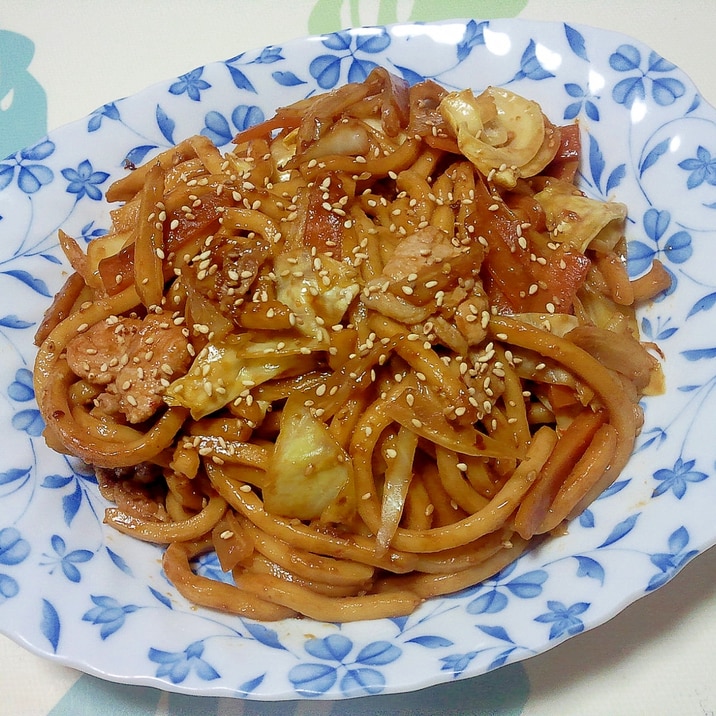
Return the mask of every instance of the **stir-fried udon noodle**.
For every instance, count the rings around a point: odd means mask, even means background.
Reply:
[[[194,603],[266,621],[301,615],[331,622],[407,615],[425,599],[476,584],[506,566],[532,545],[581,511],[614,480],[627,462],[642,421],[639,399],[661,388],[660,364],[639,338],[634,308],[668,286],[668,275],[657,262],[646,276],[630,282],[625,267],[625,205],[588,198],[574,184],[579,162],[579,128],[554,126],[536,103],[504,89],[448,92],[430,80],[413,86],[378,68],[367,79],[280,109],[273,118],[238,134],[230,151],[222,152],[203,136],[193,136],[129,172],[108,189],[112,229],[83,248],[62,231],[59,240],[73,270],[37,333],[36,389],[48,445],[94,466],[102,494],[111,501],[104,520],[121,532],[165,546],[163,568],[180,593]],[[195,572],[194,558],[212,550],[231,579],[216,582]]]

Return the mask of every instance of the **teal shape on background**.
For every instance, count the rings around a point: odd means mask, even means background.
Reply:
[[[24,35],[0,29],[0,159],[26,146],[33,144],[47,133],[47,100],[45,91],[40,84],[29,72],[29,66],[34,54],[34,43]]]
[[[82,675],[47,716],[75,716],[88,713],[100,713],[104,716],[220,716],[359,716],[520,716],[529,697],[529,683],[526,671],[521,663],[505,666],[482,676],[451,682],[404,694],[380,695],[341,701],[289,701],[269,702],[234,700],[163,693],[152,688],[111,683],[88,675]]]

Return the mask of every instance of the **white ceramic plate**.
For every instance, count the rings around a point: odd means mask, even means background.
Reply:
[[[100,109],[0,163],[0,630],[35,652],[108,679],[189,693],[262,699],[341,698],[409,690],[479,674],[541,652],[572,635],[595,626],[670,579],[689,559],[716,542],[713,412],[716,408],[716,278],[716,114],[678,68],[632,38],[584,27],[513,20],[465,21],[360,29],[268,47],[201,68]],[[558,539],[525,556],[493,579],[455,596],[431,600],[408,618],[339,625],[300,620],[263,624],[190,607],[161,574],[159,549],[113,532],[102,524],[103,505],[92,474],[45,448],[32,389],[33,333],[66,270],[56,240],[57,228],[88,240],[109,228],[103,193],[128,160],[137,163],[186,136],[200,131],[225,146],[236,131],[273,114],[276,107],[349,81],[362,79],[377,63],[413,81],[429,76],[450,89],[501,84],[540,102],[554,123],[578,120],[583,130],[582,189],[592,197],[613,197],[628,204],[631,271],[637,275],[657,255],[674,275],[673,291],[640,315],[644,339],[658,341],[665,355],[667,394],[646,403],[646,422],[634,456],[617,482]],[[201,572],[220,573],[207,559]]]

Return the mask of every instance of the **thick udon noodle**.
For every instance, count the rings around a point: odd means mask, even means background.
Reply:
[[[621,472],[641,425],[640,397],[659,388],[660,366],[640,342],[633,307],[666,287],[669,278],[660,266],[633,283],[625,272],[624,205],[587,199],[574,185],[579,159],[579,129],[554,126],[535,103],[501,89],[449,93],[430,81],[411,87],[380,68],[365,80],[279,110],[275,118],[237,135],[233,150],[223,154],[204,137],[192,137],[130,172],[108,189],[113,229],[83,250],[62,231],[59,238],[73,270],[39,328],[35,383],[48,445],[95,466],[102,493],[115,504],[106,510],[106,523],[139,539],[165,545],[165,574],[193,602],[265,621],[300,615],[334,622],[408,614],[427,598],[459,590],[491,576],[587,506]],[[213,549],[234,584],[210,580],[191,569],[194,557]]]

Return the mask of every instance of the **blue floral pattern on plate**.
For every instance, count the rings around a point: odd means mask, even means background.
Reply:
[[[102,677],[189,693],[258,699],[341,698],[403,691],[475,675],[539,653],[571,636],[599,625],[630,603],[671,579],[690,559],[716,542],[712,505],[716,503],[716,446],[709,424],[716,405],[716,284],[712,269],[716,252],[716,115],[680,69],[634,39],[586,27],[516,20],[458,21],[356,29],[260,49],[193,70],[129,98],[106,104],[85,118],[0,162],[0,630],[37,652]],[[585,155],[579,182],[588,195],[625,201],[629,207],[630,273],[636,277],[657,257],[673,275],[673,289],[639,314],[644,339],[658,341],[665,356],[666,394],[645,401],[645,424],[634,455],[618,481],[573,522],[564,537],[549,541],[483,583],[458,594],[426,602],[415,614],[399,619],[339,625],[302,620],[265,624],[190,607],[161,573],[159,549],[110,531],[101,523],[104,506],[88,469],[46,448],[32,387],[33,333],[67,270],[56,239],[58,227],[87,241],[105,232],[109,220],[102,192],[127,169],[189,135],[200,132],[225,147],[235,132],[270,116],[279,106],[366,76],[378,64],[414,82],[428,77],[450,88],[505,85],[540,102],[553,121],[580,121]],[[218,576],[216,562],[209,557],[196,566],[201,573]]]

